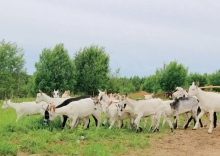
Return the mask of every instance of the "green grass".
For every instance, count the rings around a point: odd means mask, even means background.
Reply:
[[[135,150],[147,148],[150,148],[149,138],[154,137],[162,138],[164,134],[169,134],[170,132],[168,125],[161,129],[161,131],[156,133],[151,133],[146,129],[142,132],[137,134],[133,128],[133,130],[127,129],[127,126],[124,126],[124,128],[120,129],[115,126],[110,130],[106,127],[102,127],[96,128],[93,119],[91,119],[91,124],[90,129],[86,130],[81,126],[75,129],[71,129],[67,126],[63,131],[60,127],[61,123],[59,118],[52,122],[48,126],[44,126],[42,122],[42,116],[38,115],[29,116],[21,117],[17,123],[15,122],[16,118],[16,114],[14,109],[10,108],[4,110],[0,108],[0,141],[0,156],[9,155],[17,155],[17,153],[22,152],[28,154],[54,155],[75,155],[79,156],[83,155],[90,156],[106,156],[125,155],[131,150]],[[2,106],[3,101],[0,101],[0,106]],[[81,139],[81,135],[85,137],[85,139]],[[23,101],[28,101],[25,98]],[[34,99],[27,99],[30,101]]]

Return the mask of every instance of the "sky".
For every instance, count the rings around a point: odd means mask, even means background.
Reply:
[[[156,69],[163,67],[164,63],[168,64],[172,61],[176,61],[187,67],[189,72],[196,72],[202,74],[206,73],[210,74],[215,72],[220,69],[220,1],[216,0],[187,0],[183,1],[171,0],[168,1],[162,0],[73,0],[0,0],[0,40],[15,43],[24,51],[25,66],[27,73],[31,75],[35,72],[35,62],[39,62],[39,56],[44,48],[54,48],[56,44],[63,43],[72,59],[75,53],[81,49],[93,45],[97,45],[105,48],[105,52],[110,56],[110,67],[113,72],[119,68],[121,77],[129,77],[138,76],[143,77],[155,74]]]

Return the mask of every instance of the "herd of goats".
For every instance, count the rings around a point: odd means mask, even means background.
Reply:
[[[53,97],[48,96],[40,90],[37,94],[36,100],[32,102],[13,103],[9,100],[4,100],[2,107],[4,109],[10,107],[15,109],[17,114],[16,123],[23,115],[40,114],[44,115],[44,124],[48,124],[49,120],[54,120],[57,116],[61,117],[62,128],[64,128],[68,119],[70,128],[78,127],[81,123],[85,129],[89,128],[90,120],[91,115],[94,118],[96,126],[110,124],[109,129],[117,122],[118,126],[122,128],[124,119],[128,121],[128,128],[136,127],[136,132],[141,132],[140,122],[143,120],[145,128],[146,126],[146,118],[150,117],[151,120],[150,131],[154,132],[159,130],[161,116],[163,119],[163,125],[168,122],[171,132],[178,127],[179,115],[184,115],[185,119],[184,129],[186,129],[192,120],[194,120],[194,130],[198,128],[198,126],[204,127],[201,121],[201,118],[204,114],[210,121],[210,125],[207,133],[211,133],[216,126],[217,119],[216,112],[220,112],[220,94],[213,92],[207,92],[200,89],[198,84],[192,83],[187,92],[182,87],[177,87],[172,93],[168,100],[163,100],[159,98],[152,98],[153,94],[149,95],[146,95],[144,100],[133,100],[126,95],[114,94],[107,94],[107,91],[100,91],[97,97],[83,96],[74,98],[70,97],[70,92],[66,90],[60,98],[59,91],[53,91]],[[104,120],[102,123],[101,116],[102,112],[104,115]],[[170,119],[174,119],[173,124]],[[191,113],[190,117],[187,115]]]

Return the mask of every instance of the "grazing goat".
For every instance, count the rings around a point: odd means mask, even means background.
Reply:
[[[39,93],[37,95],[36,99],[36,103],[43,101],[45,101],[48,105],[52,105],[56,108],[60,108],[64,106],[66,106],[71,103],[71,102],[76,101],[87,98],[89,98],[89,96],[84,96],[76,98],[71,98],[67,99],[63,98],[52,98],[47,95],[41,91],[39,91]],[[96,125],[96,126],[100,126],[99,125],[101,121],[101,116],[99,112],[100,112],[99,110],[95,110],[93,113],[93,118],[95,119]],[[63,116],[62,128],[64,128],[66,124],[66,122],[68,118],[68,116],[64,115]],[[45,110],[45,117],[44,121],[47,122],[48,122],[49,118],[49,114],[48,110]],[[59,115],[58,113],[57,115]]]
[[[36,102],[28,102],[16,103],[12,103],[9,99],[8,101],[4,101],[3,106],[2,104],[2,109],[5,109],[10,107],[15,109],[17,114],[17,117],[16,122],[18,121],[20,117],[27,115],[38,114],[42,114],[42,115],[44,114],[44,110],[47,106],[48,105],[44,102],[39,103],[41,104],[36,104]]]
[[[201,111],[198,116],[198,119],[200,119],[207,111],[210,115],[210,126],[208,130],[208,133],[212,133],[214,126],[213,122],[214,118],[213,116],[214,112],[220,112],[220,95],[218,93],[208,92],[203,91],[198,87],[199,85],[198,83],[195,85],[194,81],[191,86],[189,88],[188,95],[191,96],[195,96],[197,97],[199,101],[199,105],[201,109]],[[195,126],[194,125],[193,130],[197,129],[198,127],[198,121],[197,119]]]
[[[39,94],[38,92],[35,102],[36,100],[36,103],[42,102],[43,101],[47,103],[49,105],[47,106],[52,105],[57,106],[59,105],[67,99],[61,98],[53,98],[47,95],[40,90],[39,89]],[[44,123],[47,124],[48,122],[48,110],[45,110],[45,116]],[[65,125],[67,118],[67,116],[61,116],[61,120],[63,123],[63,125]]]

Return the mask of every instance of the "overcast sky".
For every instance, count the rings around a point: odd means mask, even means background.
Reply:
[[[4,39],[8,42],[14,42],[25,51],[26,68],[29,75],[35,71],[35,62],[39,61],[39,56],[44,48],[52,48],[59,43],[63,43],[72,58],[77,51],[84,47],[90,46],[94,44],[105,48],[106,52],[110,57],[110,68],[114,71],[120,67],[120,75],[128,77],[137,75],[141,77],[154,74],[157,68],[162,68],[164,63],[169,64],[170,61],[177,61],[185,66],[189,68],[189,72],[208,73],[212,73],[220,69],[220,1],[216,0],[206,1],[208,0],[185,0],[185,1],[171,0],[91,0],[0,0],[0,40]]]

